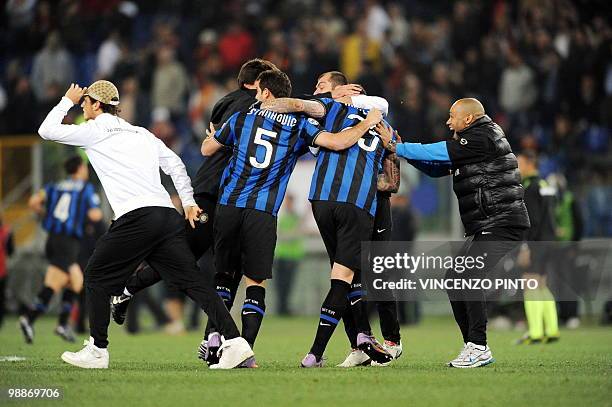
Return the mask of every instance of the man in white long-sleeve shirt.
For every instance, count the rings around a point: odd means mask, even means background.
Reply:
[[[210,368],[234,368],[254,354],[248,344],[241,336],[233,320],[216,292],[199,277],[196,262],[187,245],[183,220],[176,211],[160,180],[159,167],[171,177],[183,204],[186,219],[193,225],[201,210],[194,201],[190,180],[181,159],[146,129],[132,125],[117,116],[119,95],[116,87],[109,81],[97,81],[87,89],[72,84],[58,105],[52,109],[39,128],[39,134],[44,139],[83,148],[100,180],[115,214],[115,218],[108,232],[100,238],[85,270],[85,285],[91,337],[80,352],[64,352],[62,358],[66,363],[85,368],[108,368],[107,333],[110,317],[109,296],[121,293],[127,279],[141,262],[145,260],[160,273],[169,286],[184,292],[200,305],[219,329],[226,340],[221,347],[223,352],[219,363]],[[81,125],[62,125],[62,121],[69,109],[83,99],[81,105],[87,123]]]

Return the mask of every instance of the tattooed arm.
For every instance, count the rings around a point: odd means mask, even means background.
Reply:
[[[388,154],[383,161],[383,172],[378,175],[377,188],[378,191],[383,192],[397,193],[400,185],[400,163],[399,159],[395,153]]]
[[[279,113],[289,113],[300,112],[314,118],[322,118],[325,114],[325,107],[319,102],[311,100],[305,100],[294,98],[278,98],[273,100],[269,100],[262,103],[261,109],[268,110]]]

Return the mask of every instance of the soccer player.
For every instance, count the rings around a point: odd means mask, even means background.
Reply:
[[[392,139],[385,147],[418,168],[434,178],[453,174],[453,188],[458,199],[460,213],[467,239],[458,256],[485,257],[485,267],[481,270],[475,269],[464,272],[449,269],[446,276],[451,279],[484,278],[487,269],[491,269],[509,252],[518,246],[526,229],[530,227],[529,219],[523,198],[524,190],[520,183],[520,175],[516,158],[501,128],[487,116],[481,103],[472,97],[457,100],[450,108],[447,124],[454,133],[451,139],[430,144],[412,143],[396,143]],[[447,290],[454,316],[462,334],[464,345],[458,356],[447,364],[451,367],[470,368],[484,366],[494,362],[491,350],[487,344],[486,328],[487,324],[486,303],[483,290]],[[387,128],[381,128],[381,132],[388,132]]]
[[[194,187],[194,199],[203,212],[193,228],[186,222],[186,235],[189,246],[197,260],[213,245],[213,227],[221,177],[232,155],[232,149],[225,147],[210,157],[206,157],[192,182]],[[275,65],[266,60],[257,58],[248,61],[243,64],[237,76],[238,89],[226,95],[217,102],[213,108],[211,116],[211,120],[215,128],[220,128],[234,113],[247,111],[257,100],[255,99],[256,91],[255,81],[260,73],[267,70],[277,69]],[[129,277],[122,294],[111,298],[111,308],[114,321],[120,325],[124,322],[129,302],[133,294],[162,280],[160,274],[147,265]],[[231,270],[215,274],[215,283],[224,302],[229,310],[232,306],[235,294],[242,276],[239,263]],[[199,353],[201,358],[210,364],[214,364],[218,362],[217,351],[221,343],[221,337],[210,318],[208,320],[205,332],[205,339],[200,346]],[[229,291],[220,291],[226,286]]]
[[[29,205],[37,214],[44,215],[42,226],[48,233],[45,251],[49,264],[46,271],[43,286],[39,292],[34,303],[28,307],[18,320],[26,343],[33,344],[34,334],[33,326],[36,319],[46,311],[52,296],[63,290],[59,320],[54,332],[67,342],[74,342],[75,338],[68,322],[73,302],[81,291],[83,284],[83,275],[77,260],[80,248],[80,240],[83,236],[85,224],[88,218],[94,222],[100,221],[103,215],[99,207],[99,198],[92,184],[88,182],[89,174],[88,166],[78,154],[65,161],[64,166],[68,178],[58,183],[50,183],[42,190],[30,198]]]
[[[532,151],[527,150],[518,155],[517,160],[522,179],[522,184],[525,189],[525,201],[531,226],[525,237],[526,242],[521,247],[518,258],[519,266],[525,270],[523,278],[538,281],[538,288],[534,290],[528,289],[524,290],[524,305],[528,326],[528,333],[518,340],[516,344],[526,344],[549,343],[557,341],[560,336],[558,324],[557,305],[553,295],[547,286],[547,267],[551,261],[550,253],[545,253],[544,247],[537,251],[537,245],[530,250],[529,243],[539,241],[554,241],[556,228],[554,208],[555,202],[555,189],[539,176],[537,155]]]
[[[399,161],[395,153],[387,154],[383,162],[383,171],[378,175],[377,194],[377,206],[371,240],[377,242],[389,242],[393,228],[390,198],[392,193],[396,193],[399,189],[400,182]],[[343,316],[343,322],[352,350],[343,362],[337,367],[346,367],[367,366],[371,364],[378,365],[378,362],[372,362],[369,356],[357,346],[356,339],[358,334],[356,320],[364,317],[368,311],[362,287],[361,275],[355,273],[348,298],[349,304]],[[384,340],[382,347],[391,355],[394,360],[399,358],[403,351],[401,341],[400,327],[397,312],[397,301],[392,294],[383,301],[375,301],[379,317],[381,330]]]
[[[356,296],[361,294],[360,286],[356,285],[355,297],[351,297],[351,285],[361,269],[361,242],[370,240],[373,230],[378,180],[386,150],[377,133],[369,131],[352,148],[339,152],[323,149],[319,152],[309,195],[314,215],[330,259],[331,271],[331,288],[322,305],[319,324],[315,340],[311,349],[302,362],[302,367],[323,367],[323,351],[349,304],[348,297],[355,306],[353,310],[357,326],[354,344],[377,363],[386,364],[391,360],[391,355],[379,345],[373,336],[366,313]],[[327,131],[337,131],[355,126],[363,120],[365,112],[354,107],[328,98],[305,100],[287,98],[265,103],[264,107],[280,112],[291,111],[303,112],[320,120]]]
[[[148,130],[132,125],[118,117],[119,92],[111,82],[101,80],[84,89],[72,84],[58,105],[52,109],[38,129],[42,138],[80,147],[84,149],[104,188],[116,218],[110,228],[98,241],[85,271],[85,285],[91,337],[80,352],[63,352],[62,359],[67,363],[84,368],[108,368],[109,360],[107,331],[110,317],[109,302],[110,296],[120,294],[128,278],[142,261],[146,261],[161,274],[170,287],[185,293],[201,306],[226,338],[221,347],[223,351],[218,364],[210,367],[216,369],[227,369],[236,367],[254,354],[246,341],[239,336],[239,331],[222,301],[211,286],[207,285],[199,274],[194,256],[189,249],[185,236],[184,222],[175,209],[167,192],[160,181],[160,168],[171,177],[181,200],[186,218],[193,228],[202,211],[194,201],[190,180],[180,159]],[[87,123],[81,125],[65,125],[61,123],[68,110],[82,99],[81,106]]]
[[[202,154],[209,157],[224,146],[233,146],[233,156],[222,177],[214,229],[215,233],[215,262],[219,273],[230,269],[236,260],[240,259],[246,280],[246,297],[242,309],[242,335],[252,345],[255,341],[265,313],[265,280],[272,278],[272,266],[276,241],[276,215],[284,197],[289,178],[299,156],[308,151],[308,147],[320,146],[333,151],[346,149],[354,145],[368,130],[382,119],[380,111],[373,109],[363,121],[355,122],[353,127],[338,134],[324,131],[314,120],[290,114],[280,114],[254,107],[248,113],[235,113],[216,133],[209,132],[209,136],[202,145]],[[291,83],[286,74],[277,70],[261,72],[256,82],[258,101],[274,100],[278,97],[288,97],[291,92]]]

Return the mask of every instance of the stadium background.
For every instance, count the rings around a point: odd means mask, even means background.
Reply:
[[[602,2],[540,1],[315,1],[130,1],[64,0],[58,1],[8,0],[3,8],[0,35],[0,196],[4,220],[16,233],[18,252],[10,259],[9,306],[32,296],[44,269],[43,250],[44,236],[26,205],[28,196],[47,182],[62,178],[61,161],[75,150],[50,143],[42,143],[35,133],[45,115],[73,81],[84,86],[101,77],[115,82],[120,90],[122,117],[151,131],[181,156],[192,176],[201,162],[199,148],[214,102],[236,87],[236,71],[245,60],[259,56],[270,60],[292,77],[294,94],[311,93],[319,73],[340,68],[354,82],[362,84],[371,95],[383,95],[390,103],[389,120],[406,141],[436,142],[450,135],[445,124],[451,102],[460,97],[475,96],[483,102],[489,115],[502,126],[515,150],[532,149],[539,151],[542,176],[563,176],[579,203],[584,222],[583,237],[588,239],[612,236],[612,156],[610,132],[612,120],[612,30]],[[394,225],[400,231],[412,230],[418,240],[460,239],[463,235],[450,179],[434,180],[403,164],[400,194],[408,199],[399,204],[416,219],[415,223]],[[307,256],[301,264],[290,302],[295,313],[313,315],[327,284],[326,259],[306,198],[313,162],[308,156],[299,162],[289,188],[302,219]],[[448,313],[447,305],[426,305],[425,314]],[[67,122],[81,123],[80,109],[71,110]],[[111,215],[107,201],[103,199],[107,221]]]

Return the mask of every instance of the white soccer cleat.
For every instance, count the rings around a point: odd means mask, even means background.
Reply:
[[[361,366],[369,366],[371,362],[370,357],[366,353],[359,349],[352,349],[350,353],[342,363],[337,365],[337,367],[341,367],[346,368]]]
[[[461,368],[472,368],[485,366],[494,362],[495,360],[492,356],[492,352],[488,346],[477,345],[473,343],[469,342],[465,345],[465,350],[462,357],[456,359],[450,362],[450,367]]]
[[[94,345],[94,340],[91,336],[89,339],[84,341],[84,348],[77,352],[64,352],[61,356],[62,360],[72,365],[83,368],[93,368],[104,369],[108,368],[109,362],[109,354],[107,349],[99,348]]]
[[[394,360],[399,358],[402,354],[403,353],[403,349],[401,341],[397,343],[385,340],[382,346],[393,358]]]
[[[241,337],[237,337],[229,340],[224,340],[218,351],[219,356],[219,363],[210,366],[210,369],[231,369],[239,366],[248,359],[254,356],[254,353],[247,341]]]

